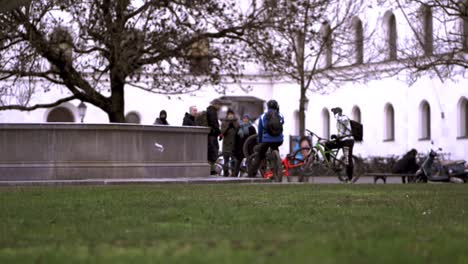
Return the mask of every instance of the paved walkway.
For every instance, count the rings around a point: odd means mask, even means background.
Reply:
[[[260,178],[241,178],[219,177],[210,177],[178,178],[137,178],[115,179],[94,179],[72,180],[60,180],[16,181],[0,181],[0,186],[55,186],[78,185],[112,185],[135,184],[205,184],[228,183],[265,183],[270,181]]]
[[[56,186],[79,185],[114,185],[137,184],[213,184],[236,183],[269,183],[272,181],[260,178],[243,178],[217,177],[209,176],[207,177],[181,178],[137,178],[115,179],[94,179],[72,180],[51,180],[29,181],[0,181],[0,186]],[[335,177],[310,177],[308,182],[318,184],[340,184],[339,180]],[[356,184],[373,184],[373,177],[361,177]],[[392,184],[397,183],[401,183],[401,179],[393,178],[388,178],[386,182]],[[297,178],[293,177],[291,183],[297,183]],[[283,177],[283,183],[287,184],[288,182],[286,177]],[[377,183],[381,184],[382,180]]]

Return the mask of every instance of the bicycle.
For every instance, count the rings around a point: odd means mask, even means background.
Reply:
[[[220,176],[224,176],[233,175],[235,168],[235,164],[237,160],[233,154],[232,152],[220,152],[217,159],[215,163],[215,170],[217,175]],[[224,158],[225,156],[229,157],[230,162],[226,163],[225,162]],[[228,175],[225,175],[225,172],[228,172]]]
[[[260,161],[260,165],[258,170],[263,178],[271,179],[276,182],[281,182],[283,177],[282,168],[282,161],[280,157],[279,152],[268,147],[264,160]],[[258,157],[258,151],[254,151],[247,159],[247,167],[255,162]]]
[[[295,175],[299,176],[299,182],[306,182],[309,176],[322,176],[327,175],[331,172],[333,175],[337,175],[339,180],[342,182],[346,182],[348,178],[346,174],[346,163],[342,148],[329,150],[325,149],[325,144],[328,140],[317,135],[311,131],[306,129],[310,136],[314,136],[318,139],[316,144],[311,147],[306,147],[295,150],[292,154],[288,154],[281,162],[281,166],[276,171],[264,161],[263,160],[259,168],[260,175],[264,178],[269,179],[273,178],[276,181],[282,181],[283,176],[287,177],[288,181],[292,181],[291,176]],[[353,155],[354,171],[352,181],[353,183],[357,181],[363,173],[364,165],[362,161],[357,157]],[[251,164],[256,157],[257,153],[255,150],[254,153],[247,158],[247,165]],[[328,154],[331,156],[328,160],[326,156]],[[275,171],[278,174],[275,177]]]
[[[215,170],[217,175],[220,176],[225,176],[225,172],[227,171],[230,176],[233,177],[241,177],[246,174],[247,174],[246,159],[241,160],[241,165],[239,171],[239,175],[234,175],[235,169],[236,164],[238,161],[235,155],[231,152],[220,152],[218,156],[217,160],[215,163]],[[225,155],[229,157],[230,162],[226,164],[224,160]]]
[[[304,165],[311,150],[310,148],[307,148],[306,153],[304,153],[306,148],[302,148],[295,151],[291,154],[288,154],[285,158],[281,160],[281,165],[276,169],[278,176],[275,177],[274,172],[276,171],[270,166],[266,166],[267,162],[262,162],[260,166],[259,170],[261,177],[267,179],[272,179],[281,182],[283,177],[287,177],[288,182],[292,181],[290,176],[297,175],[299,176],[299,182],[304,181],[306,171]],[[247,165],[252,164],[253,160],[257,157],[255,152],[247,158]]]
[[[308,157],[304,162],[303,167],[309,171],[309,173],[319,176],[326,175],[330,173],[337,175],[339,180],[342,182],[347,182],[348,178],[346,174],[346,170],[347,160],[343,148],[333,149],[328,149],[325,145],[329,140],[319,136],[306,128],[307,133],[312,137],[317,137],[317,142],[311,149],[307,148],[303,148],[298,150],[311,151]],[[354,167],[353,179],[351,179],[351,183],[355,183],[363,173],[363,162],[357,157],[354,155],[352,156]]]

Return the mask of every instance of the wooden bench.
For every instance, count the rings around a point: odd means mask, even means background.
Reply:
[[[409,181],[407,180],[409,177],[413,177],[416,175],[412,173],[367,173],[363,176],[373,177],[374,179],[374,184],[377,183],[377,182],[380,178],[384,183],[385,185],[387,177],[397,177],[402,178],[402,183],[405,183],[404,178],[406,178],[406,184]]]

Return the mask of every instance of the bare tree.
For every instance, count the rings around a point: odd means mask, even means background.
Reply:
[[[305,105],[308,100],[306,93],[308,90],[314,92],[327,92],[331,89],[338,87],[340,82],[356,80],[365,76],[355,67],[364,64],[363,52],[364,40],[370,36],[365,36],[365,26],[358,17],[362,7],[362,1],[316,0],[265,0],[265,7],[268,12],[270,30],[250,37],[249,42],[255,56],[260,64],[264,65],[266,71],[276,76],[289,78],[298,84],[300,90],[299,113],[299,131],[302,136],[305,130]]]
[[[0,14],[0,79],[4,84],[0,89],[0,110],[14,109],[27,111],[47,107],[52,107],[75,98],[96,106],[107,112],[110,122],[124,122],[124,90],[132,87],[156,93],[169,94],[178,94],[191,92],[208,83],[220,85],[222,78],[233,78],[241,75],[242,67],[240,62],[245,61],[247,55],[239,42],[247,30],[251,32],[261,27],[261,9],[257,7],[254,0],[249,7],[243,8],[229,0],[80,0],[36,0],[25,6]],[[69,91],[68,95],[53,102],[31,104],[32,98],[41,92],[64,87]],[[38,83],[49,85],[39,87]]]
[[[406,68],[410,70],[412,81],[416,80],[421,74],[436,74],[441,80],[452,77],[459,74],[464,74],[468,66],[468,0],[397,0],[396,4],[403,14],[407,23],[413,34],[414,38],[407,40],[403,46],[398,48],[403,58],[402,62]]]

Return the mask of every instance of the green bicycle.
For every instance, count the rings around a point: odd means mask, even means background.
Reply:
[[[324,146],[328,140],[319,136],[313,132],[306,129],[309,136],[317,138],[316,144],[311,147],[313,148],[302,148],[298,150],[307,153],[304,160],[305,164],[303,166],[304,175],[311,176],[327,176],[336,175],[341,182],[347,182],[348,178],[346,172],[347,159],[345,159],[345,155],[343,148],[335,149],[328,149]],[[353,155],[352,155],[354,167],[353,176],[351,180],[352,184],[357,181],[363,173],[364,169],[363,163],[361,159]]]

